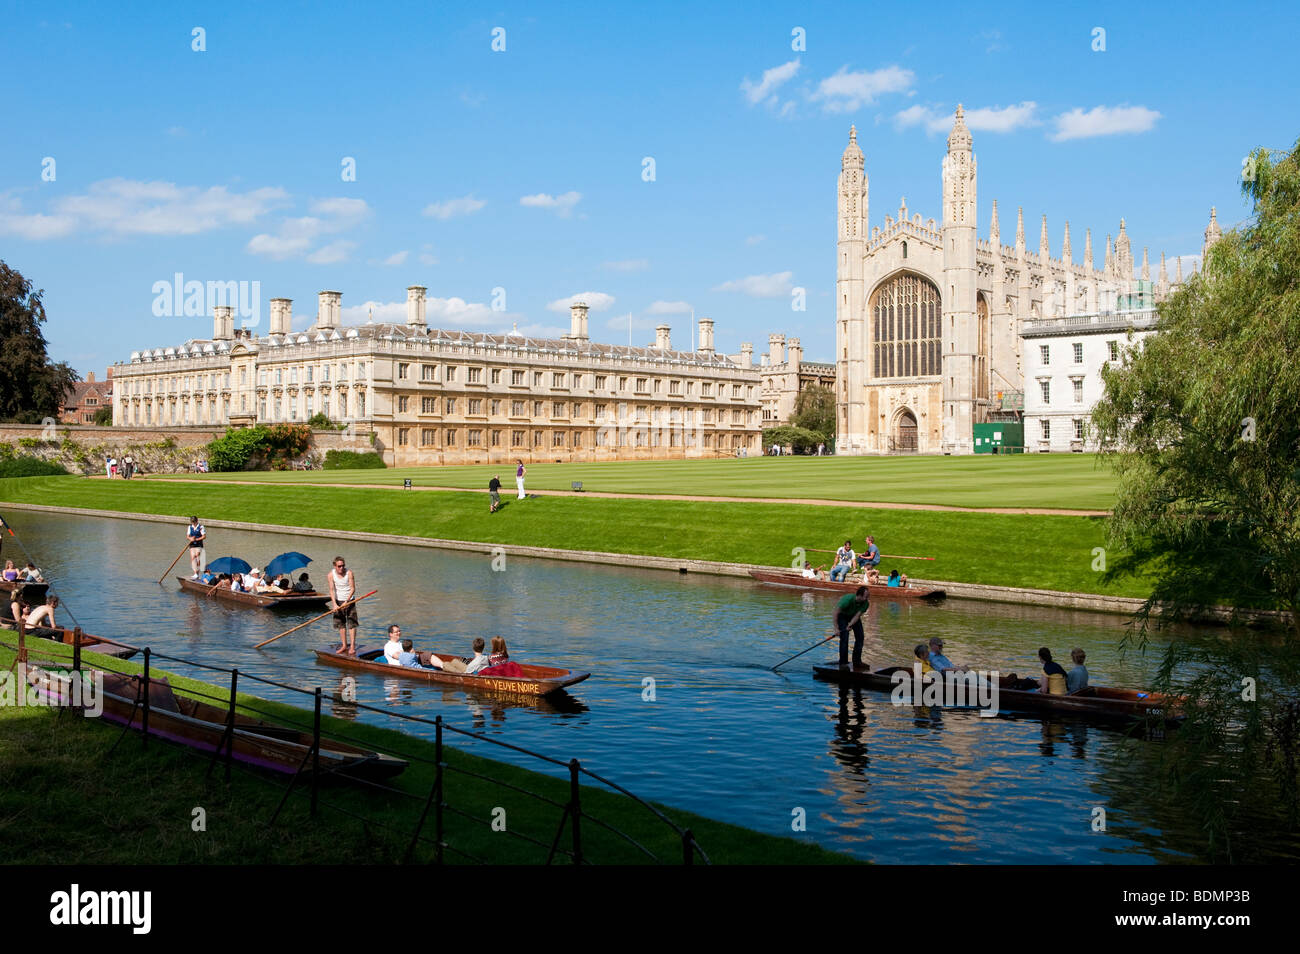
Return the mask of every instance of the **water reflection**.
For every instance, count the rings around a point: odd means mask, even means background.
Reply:
[[[328,618],[257,651],[252,646],[310,618],[236,607],[157,585],[157,575],[175,555],[185,520],[169,527],[143,522],[8,511],[6,515],[86,630],[220,667],[239,666],[241,690],[309,708],[310,698],[242,678],[244,673],[311,690],[321,685],[330,715],[379,725],[392,722],[357,705],[379,706],[477,731],[563,759],[576,758],[647,798],[788,837],[793,806],[806,810],[808,839],[883,862],[1149,862],[1201,856],[1202,834],[1149,791],[1159,771],[1158,741],[1070,719],[893,705],[888,694],[815,682],[810,667],[835,658],[834,640],[774,673],[769,666],[830,635],[835,596],[759,587],[750,581],[510,558],[507,572],[492,572],[490,552],[447,552],[302,537],[213,530],[212,549],[227,553],[305,552],[320,562],[341,551],[365,588],[380,591],[363,605],[358,645],[380,646],[388,623],[397,621],[424,648],[465,653],[474,636],[506,635],[513,658],[594,673],[567,695],[541,700],[486,695],[363,672],[344,674],[316,662],[311,650],[338,646]],[[1061,656],[1082,645],[1096,684],[1142,686],[1154,661],[1119,649],[1126,630],[1117,618],[1091,613],[952,601],[938,606],[877,601],[866,616],[866,658],[876,667],[907,662],[916,643],[940,634],[953,661],[980,669],[1037,673],[1036,648],[1046,644]],[[1106,833],[1091,833],[1077,806],[1112,805]],[[1296,845],[1279,838],[1258,848],[1262,859],[1297,857]],[[492,758],[532,762],[457,736],[456,744]],[[162,669],[221,683],[226,677],[167,664]],[[432,725],[401,723],[402,731],[432,738]],[[111,586],[102,575],[106,565],[117,566]],[[1177,638],[1195,641],[1198,631],[1184,628]],[[646,678],[654,678],[653,698],[643,693]]]

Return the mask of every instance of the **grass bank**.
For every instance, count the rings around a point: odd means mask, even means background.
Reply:
[[[789,498],[944,505],[983,508],[995,507],[1110,510],[1115,502],[1115,476],[1090,454],[1034,454],[949,457],[766,457],[682,461],[529,463],[526,485],[533,490],[569,490],[572,481],[582,481],[586,491],[647,494]],[[483,489],[493,474],[499,474],[509,490],[513,488],[514,463],[353,471],[263,472],[208,475],[209,479],[233,478],[268,482],[360,483],[401,486],[404,479],[412,479],[415,485]]]
[[[414,493],[384,488],[246,486],[155,481],[110,482],[68,477],[0,481],[0,500],[178,516],[198,513],[208,518],[339,530],[342,541],[350,530],[509,545],[537,546],[783,566],[790,566],[794,547],[808,548],[811,561],[828,561],[833,554],[812,552],[811,548],[833,549],[848,536],[857,544],[872,532],[884,553],[935,557],[934,562],[896,561],[905,573],[931,579],[1137,597],[1147,596],[1146,580],[1106,580],[1094,569],[1094,548],[1104,545],[1104,518],[866,509],[849,511],[819,506],[566,497],[507,500],[503,511],[490,516],[485,495],[466,493]],[[210,535],[210,551],[224,556],[218,534]],[[184,541],[180,525],[173,533]]]
[[[392,784],[405,796],[336,781],[321,787],[321,811],[312,820],[306,798],[292,796],[274,827],[266,827],[287,784],[276,776],[235,769],[228,784],[218,769],[207,779],[208,757],[153,739],[145,750],[138,734],[131,734],[112,750],[121,727],[53,709],[0,706],[0,864],[355,864],[400,862],[434,779],[435,745],[396,731],[325,717],[323,731],[429,761],[412,763]],[[494,811],[503,808],[506,828],[549,846],[558,826],[560,810],[512,790],[462,773],[485,776],[565,803],[569,782],[447,748],[446,791],[448,845],[494,865],[544,863],[546,849],[490,828]],[[660,809],[680,826],[689,827],[714,864],[842,864],[854,860],[809,843],[774,837],[660,805]],[[666,862],[681,860],[680,842],[671,828],[627,797],[586,785],[581,793],[584,812],[628,834]],[[593,864],[649,862],[649,858],[588,818],[583,824],[584,853]],[[240,702],[271,712],[284,722],[310,723],[311,713],[240,693]],[[33,657],[57,660],[66,656],[65,648],[36,639],[30,644]],[[221,696],[225,691],[187,678],[168,677],[179,690]],[[0,647],[0,674],[14,662],[14,652]],[[193,831],[196,807],[206,814],[206,831]],[[432,858],[432,844],[419,847],[416,861]],[[113,669],[138,671],[138,667],[109,659]],[[466,860],[449,850],[449,863]],[[0,639],[12,644],[15,634],[3,633]],[[86,652],[86,664],[102,658]],[[432,817],[425,830],[432,837]]]

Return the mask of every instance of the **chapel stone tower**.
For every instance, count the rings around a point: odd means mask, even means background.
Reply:
[[[836,353],[838,393],[837,453],[865,451],[867,430],[865,393],[868,348],[864,294],[864,254],[867,237],[868,207],[868,183],[863,154],[857,143],[855,127],[851,127],[849,141],[842,155],[839,181],[836,304]]]
[[[942,342],[945,346],[941,358],[943,415],[941,447],[944,453],[965,454],[973,452],[973,425],[977,419],[976,396],[980,362],[979,331],[976,312],[976,161],[972,151],[972,137],[965,123],[962,106],[958,105],[942,168],[943,194],[943,230]]]

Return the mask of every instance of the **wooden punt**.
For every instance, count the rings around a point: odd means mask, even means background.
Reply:
[[[331,649],[319,649],[314,651],[319,662],[347,669],[370,672],[385,676],[397,676],[468,689],[528,696],[544,696],[558,692],[589,678],[590,673],[530,664],[518,664],[524,675],[520,677],[449,673],[442,670],[395,666],[386,663],[372,661],[382,654],[382,649],[362,650],[355,656],[340,654]],[[462,657],[452,654],[434,653],[437,657],[445,662]]]
[[[151,678],[149,685],[149,734],[204,752],[223,751],[229,709],[177,695],[165,678]],[[284,774],[311,773],[313,760],[307,756],[312,745],[312,733],[236,714],[230,745],[233,759],[258,768]],[[407,761],[322,736],[319,760],[322,776],[334,774],[371,780],[390,778],[405,770]],[[143,723],[141,676],[82,669],[83,677],[102,680],[102,718],[140,731]],[[71,673],[27,667],[27,680],[46,697],[66,704],[72,700]],[[98,701],[83,695],[82,704]]]
[[[81,645],[84,650],[121,659],[131,658],[139,652],[139,648],[115,641],[110,639],[82,632],[81,637]],[[25,637],[45,639],[71,646],[74,641],[74,630],[62,627],[36,627],[25,627]],[[11,630],[15,628],[12,620],[7,619],[0,622],[6,628]]]
[[[317,592],[280,594],[267,593],[263,594],[230,591],[228,583],[210,592],[213,598],[238,605],[255,607],[284,609],[293,608],[316,609],[325,607],[329,602],[329,595]],[[207,596],[212,588],[211,584],[206,584],[184,577],[177,576],[177,580],[184,591]]]
[[[1102,687],[1090,687],[1069,695],[1047,694],[1010,688],[1011,675],[1001,675],[997,698],[999,710],[1031,712],[1049,712],[1103,720],[1148,720],[1168,722],[1180,722],[1184,716],[1178,711],[1181,700],[1150,692]],[[813,666],[815,679],[884,692],[893,692],[895,685],[893,674],[901,670],[912,678],[911,667],[890,667],[877,670],[841,668],[836,665]]]
[[[863,584],[861,580],[850,580],[846,582],[805,578],[799,571],[775,570],[751,570],[750,575],[761,583],[769,585],[789,587],[807,591],[820,591],[842,593],[853,593]],[[946,597],[944,589],[913,585],[893,587],[882,584],[867,584],[869,598],[874,600],[915,601],[938,602]]]

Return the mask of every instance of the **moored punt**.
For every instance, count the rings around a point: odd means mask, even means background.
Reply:
[[[164,677],[149,680],[148,734],[205,752],[225,751],[228,709],[177,695]],[[76,675],[32,666],[27,668],[27,680],[46,697],[68,703],[94,704],[102,701],[104,718],[139,731],[143,724],[142,677],[87,669],[82,670],[81,676],[94,680],[102,679],[102,691],[93,697],[87,692],[73,693],[71,681]],[[310,773],[312,760],[307,757],[314,741],[311,733],[236,714],[229,744],[233,759],[256,767],[285,774]],[[401,773],[408,766],[406,761],[322,736],[319,758],[321,775],[337,774],[372,780],[388,778]]]
[[[1150,692],[1091,686],[1072,694],[1062,695],[1009,688],[1012,680],[1010,675],[1002,675],[999,680],[997,703],[1000,710],[1039,712],[1045,711],[1103,720],[1146,720],[1177,722],[1184,718],[1179,711],[1180,700]],[[905,673],[909,682],[914,678],[911,667],[889,667],[875,671],[825,665],[814,667],[814,677],[820,680],[885,692],[893,692],[895,687],[894,674],[900,671]]]
[[[245,606],[265,608],[297,608],[312,609],[326,606],[329,602],[329,595],[317,592],[277,594],[273,593],[250,593],[231,591],[228,581],[214,589],[212,585],[182,577],[176,577],[183,590],[202,595],[210,595],[214,598]]]
[[[764,584],[809,590],[844,593],[853,593],[864,583],[859,580],[851,580],[843,582],[803,577],[799,571],[774,570],[751,570],[750,575]],[[906,586],[891,587],[883,584],[867,584],[869,599],[936,602],[945,598],[946,593],[943,589],[910,584]]]
[[[103,655],[124,659],[130,658],[139,652],[139,648],[115,641],[111,639],[82,632],[80,639],[82,648]],[[71,646],[75,638],[75,630],[67,628],[34,626],[25,628],[25,637],[45,639]],[[2,624],[8,629],[14,630],[12,620],[4,620]]]
[[[353,656],[338,653],[332,650],[317,649],[315,653],[318,661],[343,668],[371,672],[386,676],[398,676],[462,688],[529,696],[543,696],[561,691],[588,678],[590,673],[577,673],[567,669],[518,663],[523,675],[519,677],[453,673],[442,670],[397,666],[373,661],[382,654],[382,650],[364,650]],[[462,657],[451,654],[433,653],[445,663]]]

